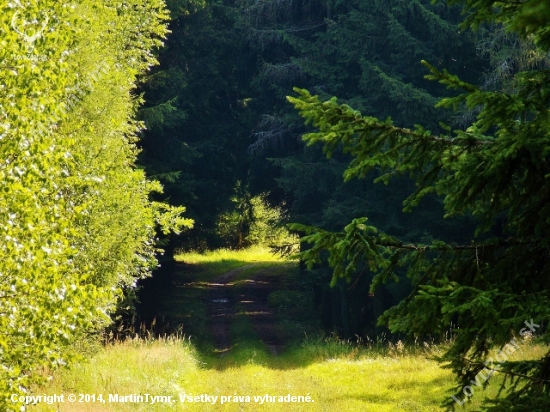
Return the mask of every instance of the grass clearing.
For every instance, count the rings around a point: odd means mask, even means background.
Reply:
[[[440,411],[440,402],[449,397],[449,391],[455,384],[450,372],[440,368],[436,362],[427,358],[423,348],[405,348],[400,352],[389,346],[370,349],[334,339],[305,341],[282,356],[277,366],[260,348],[244,344],[238,355],[239,361],[220,369],[216,365],[198,360],[197,352],[187,338],[181,337],[150,340],[131,340],[110,345],[88,360],[56,373],[54,379],[46,386],[36,390],[36,394],[88,394],[102,394],[106,402],[44,404],[30,407],[30,411],[60,411],[64,412],[83,411],[203,411],[207,410],[244,411],[266,410],[271,411],[296,410],[325,411]],[[108,393],[121,395],[142,394],[172,396],[173,403],[150,404],[130,402],[116,403],[108,401]],[[501,376],[496,375],[485,392],[477,389],[466,411],[478,410],[484,396],[495,396]],[[254,397],[267,395],[274,396],[311,396],[313,403],[287,403],[254,401]],[[180,402],[179,395],[203,395],[218,396],[216,404]],[[544,352],[541,347],[529,344],[529,350],[521,355],[528,356]],[[250,400],[235,401],[235,396],[250,396]],[[221,396],[229,397],[230,402],[221,403]]]
[[[125,411],[206,410],[214,408],[205,404],[184,404],[179,402],[179,394],[226,396],[251,396],[251,402],[235,402],[220,404],[219,397],[215,410],[256,410],[259,406],[252,396],[274,395],[310,395],[315,402],[307,404],[293,404],[292,409],[362,411],[366,410],[393,411],[402,399],[418,409],[402,410],[437,410],[438,401],[452,382],[449,374],[439,369],[436,364],[420,357],[409,357],[406,361],[388,358],[361,359],[354,361],[343,359],[330,359],[301,368],[283,370],[270,368],[262,364],[262,357],[250,357],[247,363],[220,371],[201,364],[195,358],[192,346],[181,341],[160,340],[152,343],[130,342],[115,344],[85,363],[77,365],[71,370],[63,371],[43,392],[48,393],[103,393],[107,401],[107,393],[124,395],[133,394],[172,395],[177,402],[173,404],[148,405],[143,403],[95,403],[69,405],[65,403],[54,406],[61,411]],[[290,405],[283,403],[262,404],[262,409],[275,411],[287,409]],[[431,382],[439,383],[427,392],[425,387]],[[55,409],[40,406],[33,410],[42,411]]]
[[[244,251],[219,251],[202,254],[186,253],[177,257],[183,264],[174,275],[173,287],[162,297],[166,317],[176,324],[182,324],[186,334],[154,339],[136,339],[116,342],[88,355],[87,359],[55,373],[52,382],[32,391],[31,395],[76,394],[102,394],[105,402],[42,404],[30,407],[29,411],[93,412],[122,411],[279,411],[296,410],[319,411],[440,411],[442,402],[449,399],[456,384],[451,372],[440,367],[432,358],[446,347],[422,342],[412,345],[389,342],[385,336],[357,343],[341,340],[334,336],[323,337],[314,326],[314,319],[305,310],[307,293],[299,289],[297,263],[279,259],[263,247]],[[279,322],[269,327],[285,339],[284,350],[275,357],[261,336],[262,332],[254,316],[248,316],[250,304],[240,296],[250,287],[250,282],[259,278],[277,283],[277,290],[268,294],[268,302],[279,314]],[[209,310],[213,296],[208,286],[214,280],[224,278],[227,272],[231,272],[230,282],[224,288],[224,296],[234,301],[235,309],[228,324],[230,350],[222,352],[215,347]],[[470,402],[458,410],[469,411],[479,410],[484,397],[495,397],[503,378],[497,372],[486,390],[476,387]],[[170,396],[174,402],[149,404],[130,399],[126,402],[109,402],[108,394]],[[539,358],[545,354],[545,347],[527,343],[510,360]],[[217,396],[215,404],[181,402],[180,396]],[[276,402],[278,396],[310,396],[314,402],[305,403]],[[271,403],[266,395],[275,397]]]
[[[225,261],[230,261],[235,260],[249,263],[259,261],[269,261],[273,262],[283,260],[278,256],[273,254],[270,248],[263,246],[252,246],[252,247],[240,250],[220,249],[213,251],[207,251],[203,253],[195,252],[192,251],[176,253],[175,258],[176,260],[191,264],[198,264]]]

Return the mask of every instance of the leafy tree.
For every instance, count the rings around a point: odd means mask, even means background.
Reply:
[[[177,230],[192,223],[180,216],[183,208],[172,209],[150,201],[150,193],[161,190],[159,183],[147,181],[143,172],[135,168],[135,133],[141,125],[132,119],[139,101],[131,94],[137,76],[155,62],[150,49],[160,46],[167,16],[162,1],[102,1],[86,0],[69,2],[27,0],[2,4],[0,16],[0,178],[2,182],[0,197],[0,252],[3,257],[0,268],[0,410],[21,410],[23,403],[11,401],[10,396],[25,394],[31,385],[43,378],[43,372],[72,360],[71,344],[90,333],[99,331],[110,323],[110,316],[125,291],[134,287],[136,279],[148,275],[156,265],[154,240],[156,228]]]
[[[221,240],[226,242],[225,247],[241,248],[253,245],[275,246],[294,242],[294,238],[289,233],[282,223],[283,219],[283,212],[281,207],[270,205],[266,194],[253,196],[238,182],[232,202],[234,203],[234,209],[221,214],[218,221],[217,230]]]
[[[548,108],[550,71],[546,68],[517,72],[510,83],[513,87],[505,91],[487,91],[465,82],[445,70],[441,71],[423,61],[430,71],[427,79],[436,80],[452,89],[462,90],[462,94],[441,100],[437,106],[456,108],[463,104],[478,112],[473,123],[463,131],[444,126],[444,132],[436,134],[420,126],[410,129],[396,126],[392,121],[366,116],[344,104],[338,104],[335,98],[324,101],[304,90],[297,90],[298,97],[288,97],[304,118],[319,130],[303,137],[309,145],[321,143],[328,157],[340,147],[353,157],[344,174],[346,180],[365,177],[374,168],[384,172],[377,180],[390,183],[395,175],[410,174],[418,185],[405,202],[405,209],[415,208],[429,192],[442,197],[447,218],[468,214],[476,217],[477,225],[469,243],[459,244],[435,240],[429,243],[407,242],[368,224],[367,217],[356,218],[340,232],[331,232],[301,225],[293,227],[309,234],[305,239],[314,246],[301,255],[310,265],[319,260],[320,252],[328,249],[334,284],[340,279],[348,279],[357,268],[365,265],[376,274],[370,290],[395,277],[395,270],[404,265],[415,290],[409,297],[383,315],[379,320],[394,332],[401,331],[413,335],[443,332],[453,322],[457,323],[456,337],[451,348],[439,359],[454,370],[462,385],[473,385],[479,372],[491,373],[485,367],[492,349],[505,346],[519,330],[524,338],[525,320],[539,324],[547,322],[550,314],[550,249],[548,161],[550,114]],[[487,411],[544,411],[550,409],[550,352],[541,359],[522,361],[506,360],[494,368],[505,375],[504,396],[484,406]],[[547,3],[478,1],[470,0],[465,3],[470,13],[463,26],[476,26],[486,22],[497,22],[525,37],[531,36],[541,51],[548,52],[549,7]],[[550,343],[550,333],[542,327],[536,331],[542,342]],[[455,401],[450,399],[446,406],[453,409]]]

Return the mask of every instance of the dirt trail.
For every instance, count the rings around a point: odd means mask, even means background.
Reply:
[[[272,310],[267,304],[269,294],[277,289],[276,284],[277,276],[270,269],[257,264],[251,264],[225,273],[209,283],[209,291],[207,297],[207,305],[210,318],[210,330],[218,351],[224,356],[232,349],[230,330],[231,323],[236,316],[246,316],[256,333],[272,354],[276,355],[280,353],[284,342],[277,332],[275,315]],[[242,272],[250,270],[257,265],[258,270],[253,272],[246,280],[241,280],[237,286],[234,279]]]

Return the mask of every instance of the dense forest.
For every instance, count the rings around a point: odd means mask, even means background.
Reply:
[[[41,380],[41,368],[55,368],[72,360],[74,343],[88,335],[100,336],[115,325],[125,328],[154,319],[159,288],[169,287],[176,250],[242,249],[259,243],[300,259],[302,287],[313,293],[312,310],[317,312],[324,331],[345,339],[387,333],[404,340],[453,332],[454,342],[439,360],[449,366],[460,381],[459,391],[485,369],[490,350],[510,342],[510,332],[535,324],[544,344],[550,343],[550,268],[549,167],[550,5],[540,1],[318,0],[157,0],[42,2],[28,0],[2,3],[0,22],[0,180],[1,250],[0,277],[0,392],[3,399]],[[550,353],[538,361],[501,362],[499,371],[508,378],[507,393],[486,408],[492,411],[550,410]]]
[[[444,221],[442,204],[435,196],[427,197],[413,213],[402,213],[402,202],[414,187],[413,181],[403,175],[392,187],[373,184],[377,171],[360,181],[343,182],[342,175],[351,157],[339,150],[327,160],[320,147],[307,146],[300,138],[307,128],[286,98],[295,86],[311,90],[325,98],[335,95],[362,112],[381,118],[390,117],[406,128],[419,123],[438,130],[440,120],[451,124],[460,122],[460,114],[433,108],[438,99],[446,94],[445,87],[424,79],[426,71],[419,61],[423,58],[456,73],[467,81],[477,82],[490,65],[476,50],[476,42],[472,34],[459,34],[460,7],[434,6],[429,1],[397,2],[342,2],[333,4],[322,1],[234,2],[206,2],[192,13],[179,15],[170,24],[171,33],[159,57],[160,62],[142,86],[145,104],[138,113],[147,126],[139,145],[143,149],[139,158],[149,175],[162,181],[165,187],[164,200],[187,207],[188,214],[196,223],[193,229],[178,237],[172,237],[170,249],[208,249],[218,247],[240,248],[254,242],[255,209],[262,203],[269,209],[281,212],[279,222],[263,217],[270,228],[292,221],[329,230],[340,229],[355,216],[366,215],[378,228],[412,241],[431,238],[461,241],[467,240],[467,218],[452,222]],[[356,277],[353,289],[341,281],[336,289],[330,288],[331,269],[322,264],[309,275],[311,287],[316,288],[317,302],[327,330],[337,330],[342,337],[382,331],[376,325],[377,316],[410,293],[410,282],[383,287],[370,299],[365,299],[373,276]]]

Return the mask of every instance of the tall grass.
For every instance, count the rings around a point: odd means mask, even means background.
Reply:
[[[439,401],[452,382],[450,374],[438,368],[435,363],[424,358],[408,356],[404,358],[377,357],[373,358],[361,356],[351,361],[341,350],[338,356],[333,352],[329,359],[319,360],[305,367],[281,369],[271,368],[265,365],[265,357],[251,352],[247,362],[221,371],[197,360],[195,351],[187,339],[170,339],[149,340],[132,340],[111,345],[88,361],[59,372],[48,386],[40,389],[35,393],[57,394],[102,393],[106,401],[109,393],[124,395],[132,394],[171,395],[178,401],[173,404],[115,403],[60,403],[56,405],[39,405],[29,409],[39,411],[123,411],[208,410],[249,411],[258,410],[259,406],[252,397],[256,395],[310,395],[314,402],[307,404],[296,404],[274,403],[262,405],[261,409],[277,411],[291,409],[351,411],[375,410],[380,411],[404,410],[435,411]],[[224,396],[243,395],[251,396],[251,402],[227,403],[223,405],[191,404],[182,404],[177,397],[181,394]],[[305,343],[304,353],[322,353],[326,348],[312,348],[320,342]]]
[[[69,369],[58,371],[47,386],[35,389],[33,394],[85,394],[102,394],[106,402],[42,404],[30,407],[29,411],[181,411],[204,411],[208,410],[245,411],[267,410],[272,411],[300,410],[317,411],[439,411],[441,401],[449,397],[454,383],[453,376],[426,355],[439,348],[420,345],[412,347],[375,343],[372,347],[332,338],[320,339],[316,338],[308,339],[283,356],[279,365],[271,365],[261,348],[246,345],[240,349],[241,362],[220,370],[211,362],[200,361],[191,341],[184,336],[155,339],[137,339],[113,343],[95,355]],[[141,394],[172,396],[175,402],[170,404],[112,403],[107,402],[109,393],[122,395]],[[271,403],[260,405],[254,402],[253,396],[276,396],[294,395],[311,396],[313,403]],[[495,397],[500,377],[496,376],[485,391],[478,390],[464,410],[469,411],[478,410],[485,396]],[[196,403],[180,403],[179,394],[196,395],[206,394],[219,397],[216,404]],[[220,405],[221,396],[235,396],[250,396],[250,402],[232,402]],[[527,352],[520,356],[538,356],[540,347],[530,344]]]

